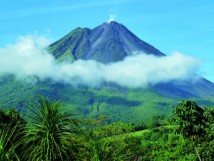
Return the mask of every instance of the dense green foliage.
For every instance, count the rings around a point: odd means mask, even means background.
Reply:
[[[168,118],[162,115],[158,115],[154,117],[147,123],[135,123],[133,124],[120,122],[108,123],[108,117],[99,117],[95,119],[80,119],[71,112],[65,111],[62,107],[63,104],[57,101],[51,101],[45,98],[41,97],[37,101],[27,106],[27,112],[28,114],[26,118],[27,122],[22,118],[18,112],[12,109],[5,111],[0,110],[0,160],[11,161],[15,160],[26,161],[56,161],[60,160],[67,161],[111,161],[158,160],[185,160],[190,161],[199,159],[210,160],[214,157],[214,134],[213,130],[214,124],[214,110],[201,107],[190,101],[183,101],[175,108],[175,116]]]
[[[153,161],[166,160],[187,161],[197,160],[197,157],[194,152],[191,144],[180,135],[175,134],[173,128],[158,128],[160,129],[155,129],[150,132],[144,133],[142,136],[142,150],[144,155],[142,155],[142,160],[149,160]]]
[[[195,103],[190,101],[183,101],[182,103],[178,104],[178,106],[176,108],[176,120],[179,124],[179,129],[178,127],[177,132],[183,134],[184,137],[187,138],[194,138],[194,139],[202,137],[206,134],[206,129],[208,121],[206,116],[205,115],[205,109],[204,109],[200,107]]]
[[[127,128],[128,124],[119,123],[105,126],[100,124],[106,119],[101,118],[97,120],[83,120],[72,118],[71,113],[65,112],[62,109],[60,102],[47,100],[46,98],[40,97],[38,101],[27,107],[28,111],[27,120],[27,125],[19,115],[19,113],[13,110],[5,111],[1,111],[1,123],[0,140],[1,148],[0,154],[1,160],[43,161],[56,161],[61,160],[65,161],[76,160],[124,160],[130,158],[131,161],[138,153],[135,152],[140,150],[140,139],[136,137],[131,137],[129,136],[114,138],[115,136],[123,134],[125,132],[130,132],[131,130]],[[135,147],[132,146],[131,142],[136,143]],[[106,132],[112,135],[106,135]],[[111,128],[115,126],[115,130]]]
[[[179,125],[177,131],[177,133],[179,133],[183,135],[185,139],[191,140],[194,147],[199,160],[204,160],[201,158],[206,158],[206,160],[212,160],[214,156],[213,143],[214,134],[213,129],[214,122],[213,115],[214,110],[206,109],[198,106],[195,102],[187,101],[182,101],[176,108],[176,113],[175,117],[176,121]],[[212,142],[207,142],[207,141],[211,141]],[[202,145],[207,145],[205,146]]]

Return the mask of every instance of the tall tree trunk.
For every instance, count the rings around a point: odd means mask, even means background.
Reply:
[[[193,143],[193,145],[197,154],[199,161],[203,161],[202,160],[196,147],[194,141],[192,141]]]

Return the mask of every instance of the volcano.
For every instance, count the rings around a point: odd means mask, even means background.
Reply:
[[[103,24],[93,29],[83,28],[77,28],[72,31],[67,35],[66,35],[61,39],[54,43],[49,46],[54,56],[59,59],[69,55],[72,60],[82,59],[83,60],[95,60],[102,63],[106,64],[123,60],[127,56],[134,54],[136,52],[142,52],[146,54],[152,54],[156,56],[164,56],[164,54],[157,49],[145,42],[140,39],[136,36],[123,25],[113,21],[107,23],[103,23]]]
[[[137,122],[148,121],[154,115],[166,115],[171,114],[172,111],[181,100],[186,99],[194,100],[199,106],[208,106],[210,107],[214,105],[213,97],[214,95],[214,84],[202,77],[198,77],[197,81],[184,80],[180,81],[176,80],[167,82],[160,83],[143,88],[130,89],[111,82],[105,82],[99,87],[92,87],[83,85],[72,87],[74,86],[61,82],[55,82],[49,79],[33,81],[33,83],[27,83],[24,81],[18,81],[12,76],[5,76],[0,79],[1,90],[0,95],[0,105],[4,108],[14,107],[21,111],[26,111],[23,108],[24,104],[29,104],[32,100],[36,100],[38,95],[44,96],[52,100],[59,100],[63,101],[64,108],[75,111],[83,118],[96,118],[100,116],[108,116],[108,123],[121,121],[126,122]],[[108,65],[109,63],[113,64],[113,63],[121,61],[127,57],[136,53],[152,55],[158,57],[165,57],[166,55],[151,45],[140,39],[130,31],[123,25],[113,21],[109,23],[104,23],[94,29],[84,28],[77,28],[72,31],[57,41],[49,45],[48,49],[58,62],[65,61],[68,63],[72,63],[79,60],[92,60]]]
[[[146,54],[150,54],[159,57],[166,56],[166,55],[151,45],[142,40],[135,35],[130,31],[123,25],[116,22],[112,21],[109,23],[104,23],[98,26],[93,29],[85,28],[77,28],[72,31],[61,39],[50,45],[50,50],[56,59],[69,61],[72,62],[79,59],[86,60],[94,60],[105,64],[117,62],[122,60],[126,57],[135,53],[138,52]],[[160,83],[153,86],[151,88],[154,92],[162,96],[166,97],[181,98],[198,97],[202,98],[207,97],[214,96],[214,84],[204,78],[200,77],[196,82],[188,81],[173,81],[164,83]]]

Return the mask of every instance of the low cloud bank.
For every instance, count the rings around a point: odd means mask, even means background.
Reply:
[[[41,80],[50,79],[56,82],[62,82],[74,85],[83,84],[95,87],[100,85],[103,82],[109,82],[118,84],[126,87],[133,88],[143,87],[154,84],[176,80],[191,80],[194,78],[200,64],[199,60],[179,53],[174,53],[171,55],[163,57],[157,57],[140,53],[128,57],[122,61],[106,65],[90,60],[89,61],[79,60],[71,64],[64,62],[57,62],[51,54],[50,54],[44,49],[50,42],[44,38],[39,36],[26,36],[18,39],[17,43],[0,48],[0,76],[11,74],[15,76],[19,80],[28,80],[35,77]]]

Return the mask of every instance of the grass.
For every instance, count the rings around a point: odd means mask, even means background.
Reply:
[[[165,125],[167,126],[163,126],[155,128],[149,129],[151,128],[147,129],[146,129],[138,131],[127,133],[119,135],[108,137],[110,139],[124,138],[129,136],[134,137],[141,137],[147,133],[153,133],[154,130],[158,131],[165,128],[166,129],[175,129],[176,126],[174,125]]]

